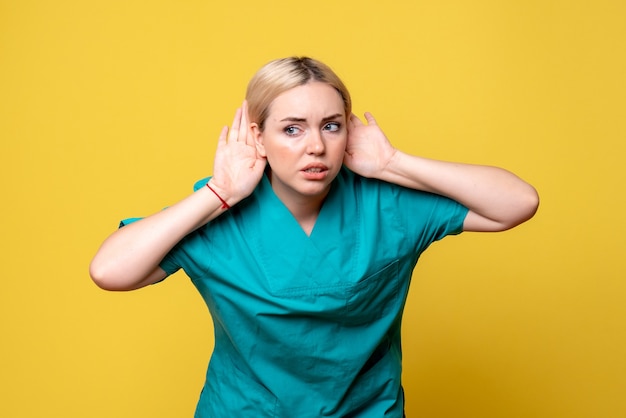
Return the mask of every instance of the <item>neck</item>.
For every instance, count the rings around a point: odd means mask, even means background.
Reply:
[[[310,235],[320,212],[322,205],[328,193],[328,191],[322,194],[313,196],[296,195],[296,194],[285,195],[282,193],[278,193],[274,190],[277,196],[283,203],[294,217],[307,235]],[[271,184],[271,171],[268,173]]]
[[[296,199],[281,199],[285,205],[294,217],[306,234],[310,235],[314,227],[321,209],[324,200],[327,194],[323,196],[307,197],[303,197]]]

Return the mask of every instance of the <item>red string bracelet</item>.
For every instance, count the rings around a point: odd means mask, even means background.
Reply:
[[[222,204],[221,208],[224,209],[230,209],[230,205],[212,188],[211,187],[208,182],[206,185],[217,197],[221,202]]]

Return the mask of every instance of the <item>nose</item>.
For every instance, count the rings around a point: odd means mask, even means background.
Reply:
[[[307,153],[313,155],[320,155],[324,154],[325,150],[325,146],[324,139],[320,132],[316,130],[312,130],[310,134],[307,139]]]

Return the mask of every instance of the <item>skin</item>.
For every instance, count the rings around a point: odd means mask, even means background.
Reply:
[[[366,124],[353,114],[350,119],[349,126],[350,133],[344,163],[355,172],[365,177],[375,178],[406,187],[442,195],[457,201],[466,206],[469,210],[463,225],[464,231],[485,232],[497,232],[512,228],[531,218],[538,208],[539,198],[536,189],[509,171],[497,167],[440,161],[407,154],[393,147],[370,113],[365,113]]]
[[[495,167],[439,161],[407,154],[393,147],[370,113],[365,113],[365,123],[354,115],[346,115],[339,94],[325,83],[312,82],[285,92],[273,101],[263,132],[257,124],[248,122],[246,102],[236,113],[230,130],[225,126],[219,137],[211,186],[231,207],[251,194],[262,177],[267,163],[271,166],[270,181],[275,192],[308,235],[312,231],[324,199],[342,163],[359,175],[446,196],[470,208],[464,223],[465,231],[501,231],[514,227],[533,216],[540,202],[534,188],[508,171]],[[108,290],[133,290],[161,280],[166,274],[159,266],[160,261],[185,236],[223,213],[222,201],[210,190],[205,187],[164,210],[117,230],[106,239],[90,264],[90,275],[98,286]]]
[[[278,96],[273,102],[263,131],[253,122],[252,129],[258,154],[266,159],[272,168],[270,179],[274,192],[287,207],[298,221],[306,233],[310,234],[324,199],[329,191],[332,182],[342,166],[348,137],[347,122],[342,98],[334,88],[325,83],[313,82],[292,89]]]

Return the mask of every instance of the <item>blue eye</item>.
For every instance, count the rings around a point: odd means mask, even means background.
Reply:
[[[327,124],[326,124],[323,129],[326,131],[332,132],[336,132],[340,130],[341,124],[337,122],[331,122]]]
[[[290,136],[294,136],[298,134],[300,131],[300,129],[298,127],[294,126],[289,126],[284,129],[284,131],[285,133]]]

